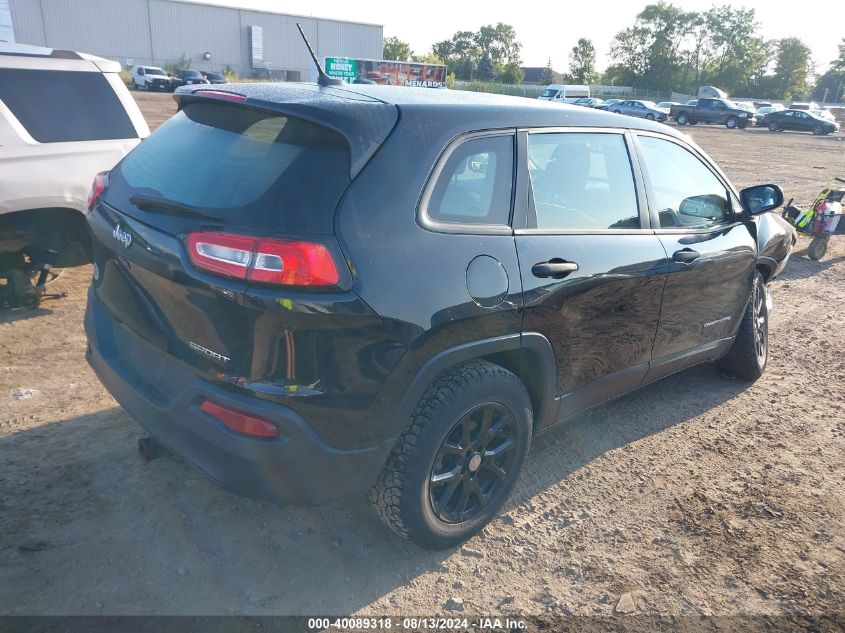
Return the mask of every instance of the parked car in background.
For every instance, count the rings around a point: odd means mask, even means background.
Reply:
[[[572,102],[573,105],[578,105],[578,106],[595,108],[603,104],[604,102],[602,99],[593,97],[582,97]]]
[[[731,102],[735,107],[740,108],[752,113],[756,113],[757,107],[753,102],[749,101],[733,101]]]
[[[694,106],[686,105],[675,105],[670,110],[670,116],[680,125],[704,123],[724,124],[728,129],[744,128],[750,123],[754,123],[754,114],[743,108],[737,107],[727,99],[699,98]]]
[[[612,98],[610,99],[604,100],[602,104],[596,106],[596,109],[603,110],[607,111],[615,104],[620,102],[623,99]]]
[[[571,103],[580,98],[587,98],[591,96],[589,86],[585,85],[555,84],[549,84],[538,97],[539,100],[551,101],[561,103]]]
[[[219,73],[206,71],[201,71],[201,74],[207,79],[210,84],[220,85],[229,83],[225,76]]]
[[[764,106],[757,109],[755,117],[755,125],[761,127],[767,126],[767,116],[773,112],[778,112],[779,110],[773,106]]]
[[[737,191],[705,153],[673,128],[587,109],[538,104],[499,95],[364,85],[325,87],[278,83],[178,89],[178,112],[111,171],[107,188],[94,194],[88,220],[94,242],[95,268],[86,311],[87,359],[104,385],[149,434],[220,484],[242,494],[290,503],[356,499],[367,493],[380,517],[397,533],[429,549],[451,548],[476,533],[497,514],[517,482],[533,435],[592,406],[698,363],[718,360],[724,372],[746,380],[759,379],[767,364],[768,283],[784,268],[794,230],[772,210],[784,197],[775,184]]]
[[[656,104],[656,109],[664,110],[668,113],[672,105],[682,105],[678,102],[670,101],[664,101]]]
[[[13,306],[35,307],[41,299],[40,289],[36,287],[46,266],[69,267],[91,262],[90,235],[84,218],[88,211],[87,198],[93,181],[104,182],[101,173],[108,170],[150,133],[146,122],[119,75],[120,63],[81,53],[0,42],[0,278],[5,278],[6,284],[0,283],[0,303]]]
[[[829,121],[835,122],[836,118],[830,110],[819,108],[821,109],[810,110],[811,113]]]
[[[668,111],[658,109],[654,103],[650,101],[636,100],[625,100],[612,105],[609,110],[614,113],[637,117],[660,122],[667,120],[668,116]]]
[[[207,78],[202,75],[199,71],[191,69],[178,69],[176,75],[176,81],[174,81],[174,86],[179,87],[177,86],[200,84],[209,84],[210,82]]]
[[[768,129],[773,132],[780,132],[785,130],[811,132],[816,135],[825,135],[840,131],[840,126],[838,122],[828,120],[809,111],[789,109],[784,111],[769,113],[766,118]]]
[[[813,102],[793,102],[788,109],[795,110],[802,110],[806,111],[815,110],[819,109],[818,103]]]
[[[164,91],[173,91],[178,84],[178,80],[169,76],[162,68],[152,66],[134,65],[130,71],[132,80],[132,84],[135,89],[155,90]]]

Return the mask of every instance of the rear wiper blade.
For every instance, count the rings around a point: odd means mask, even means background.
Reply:
[[[138,195],[134,195],[129,198],[129,202],[135,206],[142,209],[152,211],[161,211],[168,214],[205,219],[214,221],[223,222],[222,218],[206,213],[191,206],[181,203],[163,198],[152,196]]]

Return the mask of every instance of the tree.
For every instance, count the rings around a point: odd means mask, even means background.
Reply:
[[[775,72],[775,77],[780,95],[787,100],[802,96],[809,91],[811,76],[814,70],[810,49],[800,39],[792,37],[779,40],[777,47],[777,58]]]
[[[554,72],[553,70],[550,57],[546,66],[543,70],[540,77],[540,82],[545,85],[554,83]]]
[[[839,46],[839,57],[831,63],[829,68],[819,79],[814,92],[814,97],[824,102],[831,101],[836,102],[845,99],[845,39],[844,38]]]
[[[617,59],[615,74],[633,79],[632,85],[668,92],[673,86],[683,83],[686,75],[686,61],[682,46],[692,30],[696,14],[685,12],[675,6],[661,2],[647,6],[637,17],[634,25],[618,33],[611,46],[612,55]]]
[[[463,79],[472,79],[476,70],[485,77],[493,77],[504,72],[507,66],[511,64],[519,66],[521,45],[517,40],[515,31],[511,25],[500,23],[494,25],[481,26],[478,32],[466,31],[456,32],[451,39],[435,43],[432,48],[433,53],[456,72],[457,77]],[[486,54],[487,61],[483,61]]]
[[[770,44],[755,34],[759,28],[754,10],[734,9],[730,6],[713,7],[702,15],[702,21],[709,35],[709,49],[706,53],[703,79],[708,83],[725,87],[730,92],[752,93],[767,69],[774,54]]]
[[[492,81],[495,77],[495,68],[490,55],[486,50],[482,55],[478,65],[478,69],[477,78],[482,81]]]
[[[502,67],[512,63],[520,64],[520,57],[521,45],[517,40],[515,30],[511,25],[499,22],[495,27],[491,25],[481,26],[475,37],[475,41],[482,53],[488,53],[493,64],[498,67]]]
[[[425,55],[420,55],[412,54],[411,59],[413,62],[429,64],[444,64],[445,61],[432,52]]]
[[[509,62],[503,69],[500,75],[500,79],[503,83],[516,85],[521,84],[524,78],[524,72],[519,64],[514,62]]]
[[[569,72],[573,83],[580,84],[588,84],[593,83],[596,77],[595,69],[596,55],[595,48],[591,40],[582,37],[572,49],[570,55],[570,63]]]
[[[384,38],[383,59],[387,60],[408,61],[413,54],[408,43],[401,40],[395,36]]]

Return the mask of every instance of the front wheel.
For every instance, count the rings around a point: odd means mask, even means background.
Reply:
[[[814,261],[819,261],[826,254],[829,238],[821,236],[816,236],[811,241],[810,245],[808,246],[807,253],[809,258]]]
[[[750,298],[738,330],[735,340],[726,355],[718,361],[719,368],[725,373],[740,379],[751,381],[755,381],[761,377],[766,367],[768,352],[768,311],[765,282],[759,271],[755,271]]]
[[[738,119],[734,116],[729,116],[725,122],[725,126],[729,129],[733,129],[737,128],[738,124]]]
[[[770,132],[776,132],[781,131],[779,127],[776,123],[772,122],[768,124],[768,128]]]
[[[395,532],[426,549],[442,549],[455,546],[479,531],[496,515],[516,483],[529,448],[533,421],[531,401],[524,385],[513,373],[497,365],[483,361],[469,361],[439,375],[422,395],[406,429],[398,440],[369,498],[382,520]]]
[[[813,127],[812,132],[814,135],[823,135],[825,131],[823,127],[819,125],[817,125]]]
[[[655,120],[655,115],[651,113],[648,113],[645,118],[648,120],[653,121]]]

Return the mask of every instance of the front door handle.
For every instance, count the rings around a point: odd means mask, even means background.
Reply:
[[[672,259],[676,262],[687,264],[691,263],[700,257],[700,253],[694,250],[687,248],[674,252]]]
[[[532,268],[532,274],[537,277],[542,278],[552,277],[558,279],[562,278],[571,273],[576,271],[580,268],[577,263],[567,261],[556,258],[548,261],[535,264]]]

